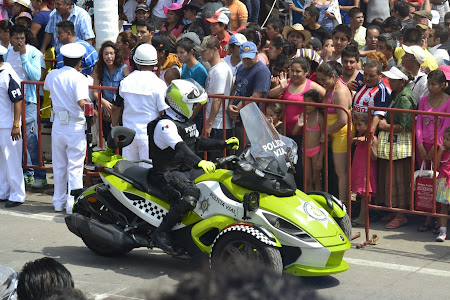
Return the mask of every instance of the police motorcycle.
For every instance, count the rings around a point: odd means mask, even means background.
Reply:
[[[184,216],[171,232],[173,245],[183,249],[183,253],[189,257],[208,256],[211,267],[224,263],[234,263],[242,258],[263,263],[279,274],[283,272],[298,276],[323,276],[342,272],[348,269],[348,264],[343,260],[344,252],[350,248],[351,223],[344,204],[333,196],[322,192],[305,193],[297,189],[294,178],[294,165],[297,153],[297,146],[293,140],[278,134],[254,102],[241,109],[240,114],[250,146],[239,157],[234,155],[224,157],[216,161],[216,172],[202,175],[195,180],[195,184],[202,192],[195,208]],[[124,254],[138,247],[154,248],[151,236],[171,207],[160,187],[152,183],[152,169],[141,167],[115,153],[116,149],[125,147],[133,141],[134,131],[123,127],[115,126],[107,142],[108,150],[92,152],[92,160],[103,182],[86,189],[71,191],[75,198],[73,213],[65,218],[66,224],[71,232],[80,237],[88,248],[97,254],[107,256]]]

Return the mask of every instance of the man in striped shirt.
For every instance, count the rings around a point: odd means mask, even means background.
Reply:
[[[92,45],[85,41],[78,38],[75,34],[74,24],[69,20],[59,22],[56,26],[58,31],[57,37],[59,42],[63,45],[70,43],[78,43],[85,47],[86,52],[82,59],[82,68],[81,72],[86,75],[91,75],[94,67],[98,60],[98,53]],[[56,57],[57,59],[56,68],[58,69],[64,66],[63,60],[63,56],[60,52]]]
[[[382,67],[381,63],[374,59],[371,59],[366,62],[364,69],[364,85],[355,95],[353,103],[353,112],[368,112],[368,106],[383,107],[389,107],[391,103],[391,90],[386,86],[382,80]],[[375,132],[379,121],[386,113],[386,111],[379,110],[381,111],[372,111],[373,117],[371,128],[372,132]]]

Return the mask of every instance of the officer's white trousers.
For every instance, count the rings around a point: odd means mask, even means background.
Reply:
[[[7,199],[16,202],[25,202],[25,186],[22,169],[22,138],[17,141],[12,141],[11,133],[11,129],[1,129],[0,130],[0,199]]]
[[[148,139],[139,139],[135,138],[131,144],[123,148],[122,153],[123,157],[130,161],[133,160],[148,160],[149,158],[149,150]],[[140,163],[138,164],[142,167],[148,168],[151,166],[148,164],[144,163]]]
[[[67,212],[71,212],[74,204],[74,198],[70,195],[70,191],[76,189],[83,188],[83,174],[86,152],[86,136],[84,132],[79,132],[61,133],[63,132],[52,130],[52,158],[54,178],[54,187],[53,204],[56,209],[61,209],[65,206]]]

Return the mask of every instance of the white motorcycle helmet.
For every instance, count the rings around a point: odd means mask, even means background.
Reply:
[[[208,98],[207,94],[203,88],[195,80],[191,79],[178,79],[172,81],[167,90],[166,97],[167,104],[174,110],[178,113],[188,118],[192,117],[194,104],[198,103],[205,104]]]
[[[18,276],[16,272],[11,268],[7,266],[3,265],[0,265],[0,300],[16,300],[17,298],[16,289],[18,281]]]
[[[157,60],[157,52],[153,45],[146,43],[137,47],[133,57],[134,62],[139,65],[149,66],[156,65],[158,61]]]

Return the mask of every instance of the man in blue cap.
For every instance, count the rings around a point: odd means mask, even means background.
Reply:
[[[247,41],[240,46],[240,57],[242,61],[242,65],[236,70],[236,78],[231,95],[237,96],[257,98],[266,98],[270,88],[271,80],[271,73],[267,66],[258,60],[256,43]],[[235,123],[236,127],[236,135],[239,136],[242,129],[242,124],[240,120],[239,113],[240,109],[244,106],[243,102],[234,100],[236,101],[230,101],[228,105],[228,113]]]

